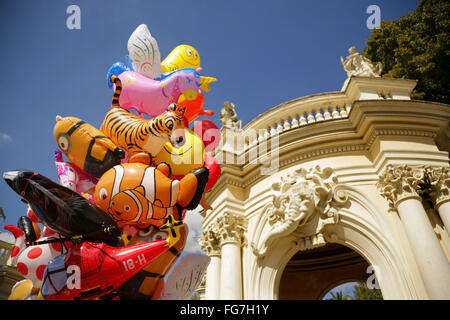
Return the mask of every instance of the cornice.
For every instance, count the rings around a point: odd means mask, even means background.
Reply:
[[[306,126],[299,126],[279,132],[279,165],[278,170],[289,166],[317,158],[345,154],[355,154],[367,155],[377,138],[382,136],[423,137],[434,139],[444,131],[450,117],[450,109],[448,105],[421,101],[376,100],[356,101],[351,107],[351,112],[348,118],[343,118],[313,123]],[[260,174],[261,164],[256,163],[245,163],[243,164],[222,164],[222,175],[215,187],[207,196],[210,201],[225,187],[229,185],[240,188],[247,188],[265,177]],[[256,146],[251,146],[244,153],[255,152]],[[417,118],[415,123],[411,123],[411,113]],[[390,117],[393,113],[396,117]],[[267,142],[271,141],[269,136]]]

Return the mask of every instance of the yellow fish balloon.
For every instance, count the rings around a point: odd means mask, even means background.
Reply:
[[[172,50],[170,54],[161,62],[161,68],[164,73],[174,71],[183,68],[191,68],[196,69],[200,67],[200,56],[197,50],[191,46],[182,44],[178,46]]]
[[[184,68],[189,68],[196,69],[200,68],[200,56],[198,52],[194,47],[187,45],[182,44],[178,46],[172,50],[170,54],[161,62],[161,68],[162,72],[166,73],[171,72]],[[209,84],[216,81],[217,79],[212,77],[208,77],[200,76],[201,84],[199,88],[207,92],[210,90]]]
[[[182,141],[175,146],[170,143],[166,143],[159,153],[153,159],[156,164],[166,163],[170,166],[172,175],[178,177],[183,176],[195,169],[201,168],[204,164],[206,155],[204,143],[200,137],[195,134],[192,130],[185,128],[184,137]]]

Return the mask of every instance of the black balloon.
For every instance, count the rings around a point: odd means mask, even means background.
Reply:
[[[109,215],[77,193],[35,172],[29,171],[19,170],[4,172],[3,177],[7,184],[27,202],[41,222],[47,227],[64,236],[69,237],[82,235],[82,241],[103,242],[113,246],[117,246],[122,245],[121,232],[114,220]]]
[[[17,226],[24,232],[25,236],[27,242],[33,242],[37,240],[37,236],[33,227],[32,221],[27,217],[25,216],[21,216],[18,221]]]

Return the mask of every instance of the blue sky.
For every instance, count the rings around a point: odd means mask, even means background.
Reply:
[[[348,48],[354,44],[361,52],[371,31],[366,26],[368,5],[380,6],[382,20],[396,19],[415,9],[419,1],[330,0],[318,1],[284,0],[274,1],[211,0],[169,1],[122,1],[114,0],[78,1],[44,0],[40,1],[4,0],[0,2],[0,36],[2,43],[0,54],[2,76],[0,80],[1,93],[0,122],[0,170],[29,169],[37,171],[53,180],[57,180],[53,154],[57,147],[52,134],[56,115],[78,117],[99,128],[110,105],[112,94],[105,81],[107,69],[114,63],[125,59],[127,39],[138,25],[145,23],[158,42],[162,60],[179,44],[190,44],[200,52],[203,75],[215,77],[219,80],[211,85],[211,91],[205,94],[206,109],[211,109],[217,114],[210,119],[219,124],[218,112],[226,100],[234,102],[238,115],[244,124],[266,110],[286,101],[310,94],[340,90],[346,75],[340,63],[340,56],[346,56]],[[25,214],[26,207],[2,179],[0,185],[0,204],[8,217],[0,226],[16,223],[19,216]],[[69,30],[66,26],[67,6],[77,4],[81,10],[81,30]]]

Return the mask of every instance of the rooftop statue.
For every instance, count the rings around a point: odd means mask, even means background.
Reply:
[[[241,120],[237,120],[237,114],[235,110],[235,106],[233,103],[226,101],[223,106],[220,112],[220,121],[222,125],[223,128],[226,128],[234,130],[240,130],[242,126],[242,122]]]
[[[352,76],[373,77],[379,77],[382,70],[382,65],[379,61],[375,67],[370,60],[362,55],[361,53],[357,52],[356,47],[353,46],[348,49],[349,54],[345,60],[341,56],[341,62],[345,71],[346,71],[349,78]]]

